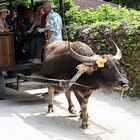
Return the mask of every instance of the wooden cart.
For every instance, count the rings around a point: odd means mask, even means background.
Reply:
[[[13,41],[13,33],[11,32],[7,33],[0,33],[0,99],[4,99],[5,97],[6,92],[5,91],[5,81],[4,77],[2,73],[4,71],[13,71],[28,70],[32,70],[40,68],[40,64],[34,64],[30,63],[24,64],[18,64],[18,66],[15,62],[15,57]],[[59,0],[59,8],[60,14],[62,18],[63,24],[64,22],[64,13],[63,0]],[[0,4],[7,3],[9,3],[12,7],[12,2],[16,0],[0,0]],[[33,6],[35,2],[33,1],[35,0],[30,0],[31,4],[31,6]]]
[[[5,87],[5,81],[4,77],[2,73],[4,71],[13,71],[20,72],[21,70],[24,71],[28,70],[33,71],[36,69],[40,68],[41,64],[25,63],[27,64],[16,64],[15,62],[15,58],[13,38],[13,34],[12,32],[4,33],[1,32],[0,35],[0,99],[4,99],[5,97],[6,92]]]

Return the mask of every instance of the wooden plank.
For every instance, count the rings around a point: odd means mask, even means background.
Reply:
[[[0,65],[0,71],[17,71],[30,69],[34,70],[35,69],[41,69],[39,68],[43,65],[41,64],[35,64],[31,63],[27,63],[25,64],[11,65]]]
[[[3,65],[15,64],[14,54],[13,43],[13,34],[11,33],[0,33],[0,66]]]

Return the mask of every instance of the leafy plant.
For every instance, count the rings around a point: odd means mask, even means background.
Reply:
[[[110,45],[108,39],[111,38],[116,42],[122,51],[123,55],[122,62],[121,60],[121,65],[125,71],[125,73],[127,76],[130,82],[130,86],[133,90],[131,91],[131,95],[135,95],[140,97],[140,42],[139,44],[140,37],[140,12],[135,10],[128,10],[127,8],[119,6],[115,7],[111,7],[110,5],[106,4],[105,4],[101,6],[95,11],[89,9],[85,10],[79,10],[78,7],[71,7],[69,11],[66,12],[67,24],[67,25],[69,29],[69,36],[70,40],[74,41],[75,40],[80,40],[90,45],[94,51],[100,54],[108,53],[111,49],[113,55],[114,51]]]

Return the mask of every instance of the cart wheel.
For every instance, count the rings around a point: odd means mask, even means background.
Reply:
[[[0,71],[0,100],[1,100],[5,99],[6,91],[5,79],[4,78],[2,73]]]

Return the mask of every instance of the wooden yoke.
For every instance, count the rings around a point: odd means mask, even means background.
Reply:
[[[78,71],[73,77],[70,81],[69,79],[66,85],[68,86],[65,87],[65,91],[63,92],[65,92],[78,80],[83,73],[87,73],[89,75],[94,71],[97,69],[94,69],[92,65],[89,63],[82,63],[84,64],[80,64],[75,68],[79,70]]]
[[[76,67],[83,75],[83,73],[87,73],[89,75],[94,71],[97,69],[94,69],[91,63],[82,63],[84,64],[80,64]]]

